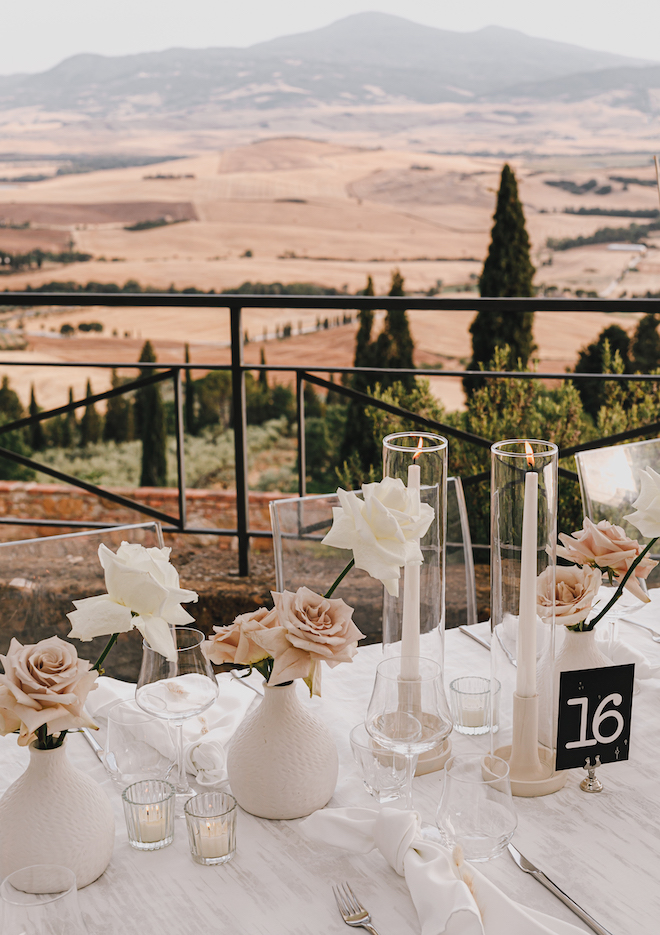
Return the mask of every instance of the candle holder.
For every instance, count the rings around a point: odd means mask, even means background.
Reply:
[[[127,787],[122,794],[124,813],[130,846],[140,850],[151,851],[161,849],[171,844],[174,836],[175,789],[169,782],[151,779],[137,782]]]
[[[408,488],[419,492],[419,503],[431,506],[435,517],[420,543],[423,560],[422,565],[408,564],[402,570],[397,598],[384,591],[383,618],[383,648],[385,656],[401,656],[413,663],[418,656],[433,659],[444,669],[445,569],[445,550],[447,483],[447,441],[444,437],[426,432],[403,432],[389,435],[383,439],[383,477],[400,478]],[[441,768],[451,754],[451,743],[447,738],[436,749],[420,755],[415,773],[420,774]],[[405,677],[414,677],[415,672],[405,671]]]
[[[210,792],[198,794],[190,798],[184,807],[191,853],[194,862],[206,865],[213,865],[225,863],[233,858],[236,848],[236,826],[237,804],[235,798],[228,793]]]
[[[556,554],[557,470],[558,448],[550,442],[532,439],[514,439],[495,443],[491,449],[491,679],[501,683],[498,734],[491,733],[491,752],[509,763],[512,793],[519,796],[538,796],[558,791],[566,782],[566,773],[555,771],[554,735],[556,695],[554,680],[554,614],[543,622],[536,612],[537,576],[550,567],[553,580]]]

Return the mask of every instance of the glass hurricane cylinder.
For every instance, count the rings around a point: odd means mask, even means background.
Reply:
[[[392,596],[385,589],[383,612],[383,645],[385,655],[423,656],[434,659],[443,667],[444,651],[445,577],[444,572],[447,489],[447,440],[440,436],[425,432],[389,434],[383,441],[383,477],[400,478],[407,487],[418,485],[420,502],[430,505],[434,511],[434,520],[420,542],[423,559],[422,566],[406,566],[401,571],[398,596]],[[404,633],[404,610],[409,604],[411,612],[419,613],[419,637]]]
[[[491,447],[491,678],[500,684],[499,730],[491,735],[491,751],[509,763],[512,793],[521,796],[537,796],[556,791],[565,784],[565,773],[555,773],[555,738],[554,613],[542,620],[537,614],[537,590],[541,587],[554,596],[556,549],[558,448],[552,442],[533,439],[512,439],[498,442]]]

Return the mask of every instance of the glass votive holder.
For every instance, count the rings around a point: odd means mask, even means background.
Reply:
[[[208,792],[195,795],[186,802],[184,809],[191,853],[194,861],[204,865],[222,864],[232,859],[236,849],[236,827],[237,805],[235,798],[231,794],[218,792]]]
[[[172,843],[174,835],[175,801],[176,797],[174,787],[166,781],[151,779],[137,782],[127,787],[122,794],[123,806],[129,841],[132,847],[140,850],[151,851],[163,848]]]
[[[499,721],[499,700],[500,686],[499,682],[482,677],[472,676],[464,676],[450,682],[449,700],[454,728],[460,733],[468,735],[478,735],[488,733],[491,728],[491,701],[492,709],[493,732],[497,732]],[[491,700],[491,685],[495,685],[493,692]]]
[[[369,735],[363,722],[352,729],[349,736],[352,752],[366,791],[380,803],[384,804],[399,799],[404,793],[406,778],[406,757],[383,747]]]

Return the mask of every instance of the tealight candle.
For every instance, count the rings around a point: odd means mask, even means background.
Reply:
[[[189,799],[184,808],[191,852],[194,861],[200,864],[211,865],[223,863],[231,859],[235,853],[236,843],[236,800],[229,793],[213,793],[209,792],[196,795]]]
[[[167,833],[166,822],[160,804],[154,804],[141,807],[138,819],[138,829],[140,838],[143,843],[155,843],[164,839]]]
[[[175,789],[170,783],[159,780],[143,780],[127,787],[122,794],[124,810],[129,842],[131,846],[139,850],[156,850],[171,844],[174,836],[174,819]]]
[[[197,841],[197,849],[200,856],[206,858],[221,858],[227,856],[229,849],[229,840],[227,830],[227,826],[225,822],[209,820],[211,821],[200,822],[195,830],[195,834]]]

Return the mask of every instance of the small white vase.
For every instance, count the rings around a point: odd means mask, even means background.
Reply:
[[[338,773],[338,757],[335,744],[326,726],[303,706],[298,698],[295,683],[270,687],[264,684],[264,699],[252,715],[245,719],[235,734],[228,752],[227,771],[232,792],[241,808],[256,816],[269,819],[291,819],[303,817],[326,805],[335,790]]]
[[[99,877],[107,867],[112,853],[115,835],[114,817],[109,799],[95,780],[73,766],[68,760],[65,743],[53,750],[41,750],[30,746],[30,760],[27,770],[10,786],[0,800],[0,877],[4,878],[15,870],[36,864],[59,864],[67,867],[75,873],[78,888],[84,887]]]
[[[611,666],[615,664],[599,649],[595,636],[595,628],[590,630],[580,631],[565,630],[562,643],[555,657],[554,666],[557,673],[563,672]]]

